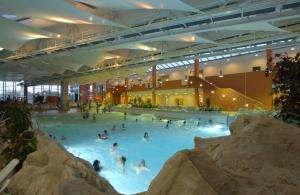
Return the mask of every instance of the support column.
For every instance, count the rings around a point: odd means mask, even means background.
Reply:
[[[152,68],[152,104],[155,105],[156,105],[156,91],[155,93],[156,85],[156,65],[153,65]]]
[[[111,88],[109,80],[106,80],[105,85],[106,83],[106,92],[107,94],[110,90],[110,86]]]
[[[194,103],[195,107],[199,107],[200,106],[199,101],[199,90],[198,86],[199,88],[198,84],[199,86],[198,82],[194,82],[195,87],[194,90],[195,91],[194,96]],[[194,64],[194,75],[195,79],[199,78],[199,72],[200,64],[199,59],[195,59]]]
[[[69,107],[68,102],[69,104],[68,99],[68,83],[70,83],[66,80],[62,80],[61,83],[61,87],[60,102],[62,110],[67,110]]]
[[[26,103],[27,105],[28,101],[28,85],[25,81],[24,86],[24,103]]]
[[[266,52],[267,64],[272,63],[272,49],[267,49]]]
[[[92,83],[92,99],[94,102],[96,95],[96,83]]]
[[[125,78],[125,87],[124,85],[125,89],[125,94],[124,103],[127,104],[128,104],[128,92],[127,94],[128,88],[128,78]]]

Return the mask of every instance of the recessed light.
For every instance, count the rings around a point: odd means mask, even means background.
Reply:
[[[62,36],[59,34],[57,34],[56,37],[59,38]]]
[[[232,98],[233,101],[237,101],[236,100],[235,96],[234,98]]]
[[[212,94],[214,94],[214,91],[211,91]]]
[[[225,98],[227,96],[224,94],[222,94],[222,97]]]
[[[250,106],[246,103],[245,106],[246,107]]]
[[[89,21],[93,21],[93,17],[91,17],[93,16],[89,17]]]

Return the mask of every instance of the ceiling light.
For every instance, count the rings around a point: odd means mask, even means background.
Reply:
[[[204,85],[201,83],[200,86],[201,87]]]
[[[119,54],[117,57],[116,55],[116,58],[120,58]]]
[[[195,41],[195,37],[193,35],[191,39],[193,41]]]
[[[227,96],[224,94],[222,94],[222,97],[225,98]]]
[[[246,103],[245,106],[246,107],[250,106]]]
[[[158,49],[154,48],[153,47],[153,51],[156,51]]]
[[[146,61],[145,57],[143,60]]]
[[[190,53],[194,51],[192,50],[189,51]]]
[[[194,82],[190,81],[190,85],[191,84]]]
[[[236,100],[235,96],[234,98],[232,98],[233,101],[237,101]]]
[[[56,37],[59,38],[62,36],[59,34],[57,34]]]
[[[228,61],[230,61],[229,57],[227,60]]]
[[[0,47],[0,51],[1,51],[5,48],[2,47]]]
[[[293,47],[289,50],[294,51],[296,49]]]
[[[89,18],[89,21],[93,21],[93,17],[91,15]]]
[[[214,91],[211,91],[212,94],[214,94]]]

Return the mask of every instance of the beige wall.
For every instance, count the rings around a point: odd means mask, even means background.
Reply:
[[[176,99],[183,99],[183,105],[181,106],[194,106],[194,95],[192,94],[178,94],[176,95],[157,95],[156,98],[157,104],[161,106],[173,106],[177,105],[176,103]]]

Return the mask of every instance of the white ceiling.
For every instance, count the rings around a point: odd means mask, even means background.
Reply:
[[[267,39],[273,40],[278,37],[292,35],[300,30],[299,24],[300,18],[299,12],[290,15],[293,10],[282,12],[278,5],[299,2],[295,0],[276,1],[267,0],[140,0],[15,0],[0,1],[0,26],[1,30],[0,45],[4,50],[0,51],[0,58],[4,63],[0,63],[0,79],[33,80],[42,76],[50,76],[55,73],[60,74],[67,70],[77,71],[83,65],[100,68],[106,65],[120,65],[127,60],[136,62],[155,58],[156,54],[162,52],[172,55],[182,55],[186,52],[191,51],[212,50],[213,48],[228,47],[245,42]],[[104,46],[90,45],[86,47],[78,47],[73,50],[64,51],[17,61],[13,61],[6,55],[14,55],[14,51],[31,53],[38,51],[42,48],[49,47],[56,48],[61,42],[72,43],[83,38],[92,39],[96,35],[102,40],[112,37],[117,41],[104,43]],[[209,25],[193,25],[188,32],[186,23],[195,20],[208,19],[238,13],[242,10],[247,11],[257,10],[276,6],[276,11],[271,14],[259,14],[223,22],[211,20]],[[127,68],[118,72],[103,74],[103,78],[108,78],[120,76],[127,76],[135,72],[143,74],[149,65],[146,61],[142,67]],[[150,31],[154,29],[160,29],[159,35],[141,34],[142,31]],[[129,33],[138,34],[138,39],[134,36],[127,38],[121,37]],[[99,79],[102,73],[82,80]],[[168,29],[164,27],[176,25],[180,27],[177,29]]]

